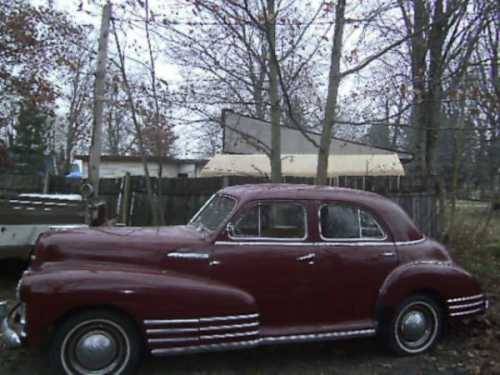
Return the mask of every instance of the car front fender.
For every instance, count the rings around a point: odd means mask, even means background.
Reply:
[[[48,329],[72,312],[97,307],[107,307],[119,310],[131,317],[142,328],[143,320],[197,318],[209,316],[255,313],[257,309],[254,297],[236,288],[219,283],[212,280],[159,269],[143,269],[136,267],[111,267],[107,264],[79,264],[73,268],[69,265],[60,266],[54,269],[24,275],[21,291],[21,300],[27,303],[27,338],[28,344],[35,346],[40,344]]]

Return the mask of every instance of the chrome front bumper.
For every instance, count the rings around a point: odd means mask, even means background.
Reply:
[[[10,318],[14,315],[15,311],[9,310],[7,303],[7,301],[2,301],[0,304],[0,319],[1,323],[0,328],[0,340],[8,349],[12,349],[20,347],[22,345],[22,341],[24,337],[23,330],[18,333],[15,329],[11,327]]]

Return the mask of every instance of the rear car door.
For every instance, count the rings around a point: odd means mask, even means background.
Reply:
[[[329,314],[334,323],[343,323],[368,322],[373,320],[375,316],[375,307],[379,291],[388,274],[396,267],[398,262],[396,249],[389,233],[381,221],[369,208],[350,203],[334,202],[324,202],[318,206],[321,256],[321,267],[329,271],[329,277],[325,279],[329,290],[329,302],[324,309],[325,313]]]

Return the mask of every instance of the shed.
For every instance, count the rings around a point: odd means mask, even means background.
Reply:
[[[397,153],[391,154],[354,154],[330,155],[328,165],[328,177],[349,176],[404,176],[404,168]],[[226,154],[219,154],[210,159],[199,175],[203,177],[232,176],[236,175],[243,176],[265,177],[271,175],[270,159],[264,154],[248,154],[244,155]],[[282,176],[299,177],[316,177],[317,154],[284,154],[282,158]]]

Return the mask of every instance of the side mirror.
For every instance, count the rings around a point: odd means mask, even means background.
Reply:
[[[234,236],[234,228],[233,224],[229,223],[226,226],[226,231],[229,236],[232,237]]]

